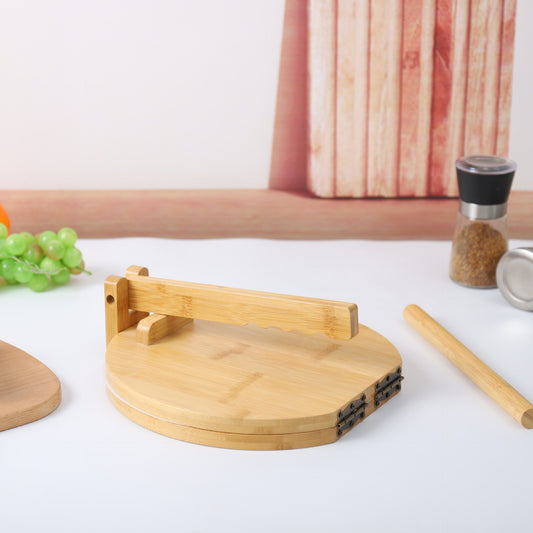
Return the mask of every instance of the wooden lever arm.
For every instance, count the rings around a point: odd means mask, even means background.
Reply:
[[[168,280],[133,274],[132,266],[125,275],[128,282],[128,307],[133,310],[196,319],[240,325],[252,323],[265,328],[276,327],[286,331],[297,330],[308,334],[321,333],[333,338],[348,340],[358,332],[357,305],[350,303],[230,288],[186,282]]]

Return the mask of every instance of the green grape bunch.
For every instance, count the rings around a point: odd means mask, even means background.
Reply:
[[[32,291],[41,292],[54,285],[59,286],[64,285],[69,281],[71,274],[91,273],[85,270],[85,266],[81,251],[75,247],[77,236],[76,232],[70,228],[62,228],[56,234],[52,231],[45,231],[37,235],[26,232],[8,234],[8,228],[0,222],[0,285],[5,284],[11,285],[20,284],[27,285]]]

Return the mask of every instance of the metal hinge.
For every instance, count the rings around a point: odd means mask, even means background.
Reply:
[[[365,410],[367,405],[365,393],[357,400],[353,400],[345,409],[338,412],[337,435],[340,437],[343,433],[350,429],[359,421],[365,417]]]
[[[386,378],[376,384],[375,398],[374,399],[375,403],[375,407],[379,407],[381,403],[388,400],[390,396],[396,392],[401,390],[401,382],[404,378],[401,374],[401,368],[398,368],[396,371],[386,376]]]

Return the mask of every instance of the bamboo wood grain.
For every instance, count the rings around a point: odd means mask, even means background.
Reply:
[[[309,66],[309,125],[308,184],[309,190],[319,196],[330,197],[335,196],[335,181],[336,167],[335,142],[336,92],[335,88],[336,68],[336,43],[337,39],[336,0],[309,0],[308,14],[309,32],[308,62]]]
[[[112,275],[107,277],[104,283],[105,297],[106,337],[106,342],[109,343],[112,338],[118,333],[138,322],[142,319],[148,316],[148,312],[130,309],[128,306],[128,284],[127,279]],[[132,273],[134,267],[130,267],[127,272]],[[142,276],[147,274],[138,274]]]
[[[313,431],[279,434],[274,436],[270,434],[241,434],[210,430],[178,424],[172,421],[161,418],[136,408],[115,394],[112,390],[108,389],[108,395],[115,407],[128,418],[138,424],[160,434],[191,443],[222,448],[252,450],[282,450],[317,446],[332,443],[338,439],[336,429],[332,427]]]
[[[127,275],[129,308],[135,310],[175,316],[244,325],[248,323],[253,323],[265,328],[275,327],[288,331],[295,329],[309,334],[322,333],[336,339],[351,339],[357,332],[357,306],[349,303],[292,296],[184,282],[141,276],[133,276]]]
[[[26,424],[45,417],[59,406],[61,399],[61,385],[55,374],[40,361],[23,351],[7,343],[0,341],[0,431]]]
[[[126,279],[118,276],[109,276],[104,283],[105,296],[106,328],[106,341],[108,344],[116,334],[130,326],[129,317],[129,310],[127,305],[128,299],[128,284]]]
[[[165,337],[171,333],[192,322],[192,319],[180,317],[156,314],[152,314],[138,321],[136,333],[136,341],[146,345],[150,345]]]
[[[149,276],[149,271],[147,267],[144,267],[136,265],[130,265],[126,270],[126,275],[135,276]]]
[[[533,405],[467,348],[436,321],[418,306],[412,304],[406,307],[403,314],[405,319],[420,333],[428,340],[470,379],[494,400],[524,427],[528,429],[533,429]]]
[[[269,447],[276,448],[294,434],[316,432],[336,428],[339,410],[364,393],[368,396],[367,417],[378,408],[374,403],[375,383],[401,366],[401,359],[396,349],[388,341],[371,329],[361,326],[361,334],[348,341],[343,341],[271,329],[266,330],[254,325],[239,326],[196,320],[150,346],[138,343],[134,326],[117,334],[108,346],[106,357],[108,389],[111,395],[130,406],[129,412],[135,421],[142,424],[166,421],[165,427],[172,435],[183,427],[240,435],[262,435],[263,443],[270,442]],[[300,447],[295,441],[291,447]]]

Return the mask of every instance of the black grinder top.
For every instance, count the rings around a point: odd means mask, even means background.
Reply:
[[[515,171],[517,166],[514,161],[499,156],[481,155],[469,155],[456,160],[456,166],[460,199],[464,202],[482,205],[492,205],[505,204],[508,199]]]

